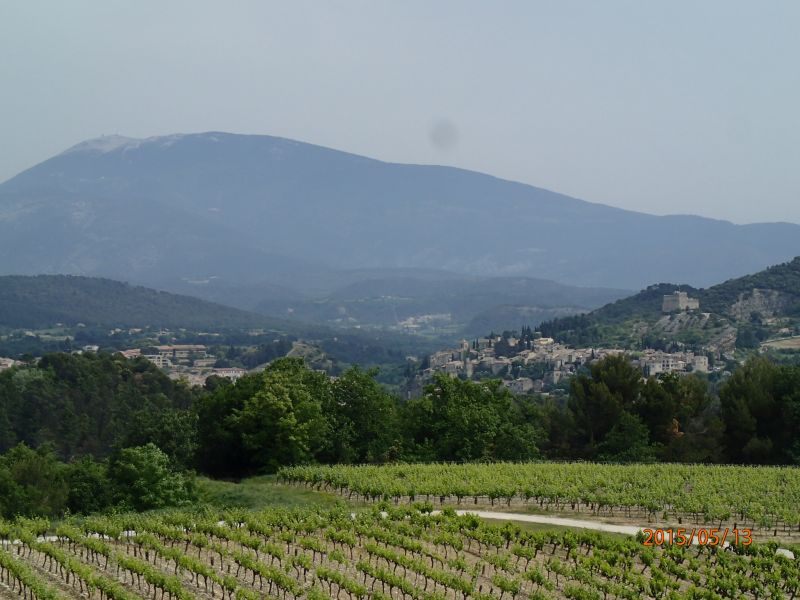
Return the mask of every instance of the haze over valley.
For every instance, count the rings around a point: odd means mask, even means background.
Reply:
[[[786,223],[740,225],[693,216],[659,217],[591,203],[535,187],[449,167],[394,164],[281,138],[214,133],[135,139],[111,136],[83,142],[0,184],[0,268],[4,274],[59,273],[107,277],[201,297],[267,315],[333,325],[421,329],[420,318],[454,334],[474,327],[473,318],[490,327],[499,325],[491,311],[513,315],[513,326],[592,309],[657,281],[680,281],[701,287],[787,260],[799,252],[800,226]]]

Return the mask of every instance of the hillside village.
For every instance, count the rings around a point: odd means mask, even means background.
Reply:
[[[443,350],[428,356],[427,365],[418,375],[418,385],[425,385],[439,372],[467,379],[500,378],[511,391],[518,394],[546,392],[575,374],[580,367],[610,355],[621,354],[624,350],[613,348],[575,348],[555,342],[552,338],[536,338],[531,344],[517,338],[497,335],[478,339],[476,344],[462,339],[460,348]],[[706,355],[689,352],[669,352],[647,349],[639,353],[631,354],[633,363],[641,369],[646,376],[667,373],[710,372],[709,360]],[[496,356],[495,346],[499,344],[507,344],[514,352],[509,356]],[[527,372],[538,372],[533,376],[514,376]]]
[[[195,344],[179,344],[177,345],[161,345],[143,349],[137,348],[123,350],[118,353],[128,359],[144,358],[165,372],[172,380],[183,380],[190,385],[204,385],[207,378],[211,376],[224,377],[235,381],[247,373],[246,369],[235,367],[228,367],[222,368],[213,366],[219,361],[211,354],[205,345]],[[24,364],[24,362],[9,358],[0,357],[0,371]],[[75,355],[87,352],[97,352],[101,349],[96,345],[85,345],[81,349],[72,351]]]
[[[208,377],[213,376],[225,377],[235,381],[247,373],[245,369],[234,367],[218,368],[214,366],[217,362],[217,358],[209,353],[207,346],[200,344],[181,344],[177,345],[161,345],[150,348],[124,350],[119,353],[129,359],[143,357],[158,367],[166,371],[169,377],[174,380],[184,380],[191,385],[203,385]]]
[[[608,356],[626,352],[620,348],[598,347],[575,348],[543,336],[529,328],[524,328],[519,338],[506,332],[502,335],[492,335],[472,341],[462,340],[457,348],[438,351],[427,358],[409,389],[409,396],[415,395],[438,373],[468,379],[500,378],[509,390],[516,394],[535,393],[547,393],[572,376],[583,366]],[[645,376],[667,373],[709,373],[709,355],[690,351],[668,352],[648,348],[630,355],[634,365],[640,368]],[[699,300],[680,290],[663,296],[662,311],[665,315],[680,312],[699,311]]]

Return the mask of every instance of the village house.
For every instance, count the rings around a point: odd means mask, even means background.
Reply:
[[[227,378],[235,381],[239,379],[244,376],[247,372],[246,370],[241,368],[230,367],[228,368],[216,368],[212,369],[211,374],[221,377]]]
[[[534,381],[529,378],[518,378],[514,380],[504,382],[504,386],[510,390],[513,394],[524,394],[534,390]]]

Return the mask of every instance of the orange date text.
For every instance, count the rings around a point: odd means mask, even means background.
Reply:
[[[752,531],[747,529],[725,528],[715,528],[711,529],[703,528],[651,529],[647,528],[642,531],[644,536],[643,545],[648,546],[665,546],[669,545],[684,546],[696,545],[707,546],[723,546],[729,544],[749,546],[752,542]]]

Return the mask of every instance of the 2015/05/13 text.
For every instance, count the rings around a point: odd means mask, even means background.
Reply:
[[[726,528],[722,529],[714,528],[710,529],[702,528],[655,529],[643,528],[644,539],[642,543],[646,546],[662,546],[666,545],[689,546],[695,544],[702,545],[723,546],[727,543],[749,546],[752,542],[752,531],[747,529]]]

